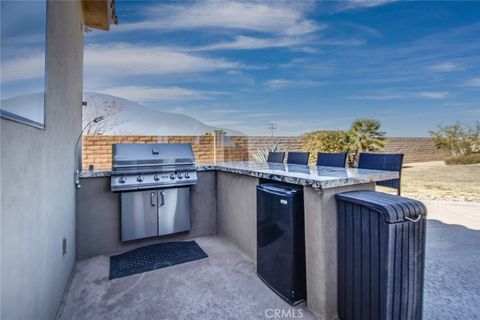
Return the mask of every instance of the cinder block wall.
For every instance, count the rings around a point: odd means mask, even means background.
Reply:
[[[94,165],[95,170],[111,170],[111,162],[112,144],[119,143],[191,143],[198,163],[208,163],[219,161],[254,160],[258,151],[276,144],[282,149],[289,151],[302,151],[302,145],[298,136],[277,136],[273,137],[263,136],[225,136],[221,135],[189,136],[112,136],[95,135],[83,137],[83,169],[87,170],[89,165]],[[390,153],[405,153],[404,163],[442,160],[447,156],[446,152],[436,149],[432,139],[428,138],[393,137],[388,139],[388,144],[383,152]]]
[[[448,156],[448,152],[444,150],[438,150],[435,146],[434,142],[431,138],[421,137],[391,137],[383,152],[390,153],[404,153],[404,163],[422,162],[431,161],[443,160]]]
[[[138,143],[142,144],[151,143],[187,143],[192,144],[195,154],[197,162],[212,162],[214,157],[214,136],[114,136],[92,135],[90,136],[84,136],[83,139],[82,166],[85,171],[89,165],[94,165],[95,170],[110,170],[112,159],[112,144],[127,143]]]
[[[249,158],[254,160],[254,155],[261,149],[269,148],[274,145],[278,145],[279,148],[288,151],[302,151],[302,146],[300,142],[300,137],[296,136],[278,136],[273,137],[265,136],[253,136],[248,139],[249,144],[248,147]]]

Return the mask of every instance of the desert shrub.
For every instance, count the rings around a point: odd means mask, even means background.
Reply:
[[[429,131],[434,140],[435,144],[438,149],[444,149],[448,150],[451,156],[468,155],[468,154],[480,152],[480,120],[471,125],[463,125],[458,122],[451,125],[439,126],[436,131]]]
[[[311,152],[311,161],[316,161],[317,152],[350,152],[348,162],[350,166],[354,166],[360,152],[369,152],[382,150],[387,142],[384,131],[380,131],[380,121],[372,119],[358,119],[353,122],[349,131],[331,130],[333,131],[314,131],[302,135],[300,141],[304,150]]]
[[[315,131],[304,134],[301,136],[300,141],[302,145],[302,149],[310,152],[311,156],[310,160],[314,162],[316,161],[317,153],[320,152],[344,152],[348,151],[349,137],[346,131],[335,131]]]
[[[480,153],[470,153],[472,154],[462,155],[452,156],[445,159],[445,163],[448,165],[458,165],[475,164],[479,164],[480,162]]]
[[[279,146],[278,144],[275,144],[271,146],[257,150],[255,154],[254,153],[254,158],[256,161],[263,162],[267,162],[269,152],[284,152],[285,150],[284,148]]]

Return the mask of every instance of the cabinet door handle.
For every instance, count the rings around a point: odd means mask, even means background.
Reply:
[[[161,203],[160,206],[164,206],[165,205],[164,192],[160,192],[161,199]]]
[[[150,200],[151,206],[156,206],[156,196],[155,192],[151,192],[150,196]]]

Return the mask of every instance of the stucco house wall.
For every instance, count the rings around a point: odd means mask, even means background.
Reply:
[[[59,306],[75,260],[75,191],[73,178],[74,166],[74,148],[76,136],[81,129],[81,119],[83,76],[83,37],[81,25],[81,11],[79,1],[56,1],[48,0],[47,20],[47,65],[45,117],[46,130],[39,129],[7,120],[1,119],[1,232],[1,319],[54,319]],[[67,254],[62,253],[62,238],[67,240]]]

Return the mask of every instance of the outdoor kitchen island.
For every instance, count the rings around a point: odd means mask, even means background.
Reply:
[[[376,181],[398,178],[398,174],[394,172],[377,171],[347,168],[323,167],[310,167],[299,165],[291,165],[249,162],[226,162],[216,164],[215,168],[217,172],[217,194],[218,228],[219,233],[240,248],[255,264],[256,260],[256,186],[264,179],[300,185],[304,185],[305,233],[307,297],[307,306],[316,315],[323,319],[337,319],[337,219],[335,194],[343,192],[358,190],[374,190]]]
[[[322,167],[311,167],[296,165],[270,164],[245,161],[239,162],[224,162],[213,164],[197,164],[198,184],[192,188],[192,228],[190,233],[158,238],[158,242],[210,235],[215,231],[238,248],[255,264],[256,260],[256,187],[261,181],[267,180],[278,181],[303,186],[304,193],[307,299],[307,307],[321,319],[337,319],[337,222],[335,194],[348,191],[361,190],[374,190],[376,181],[398,178],[398,173],[394,172],[346,168]],[[119,197],[109,191],[109,172],[82,172],[82,187],[77,194],[77,250],[88,257],[90,247],[81,242],[96,243],[119,242],[118,233],[101,232],[101,224],[114,224],[115,228],[105,225],[105,228],[118,229],[119,217],[118,207]],[[151,244],[153,240],[137,242],[126,246],[124,250],[147,244]],[[103,248],[101,253],[118,252],[123,246],[116,245],[109,250]],[[115,239],[94,239],[98,237],[118,237]],[[94,224],[98,231],[94,234],[90,232]],[[208,226],[201,223],[203,219],[209,220]],[[97,217],[99,214],[109,216],[109,219]],[[90,211],[96,211],[97,219]],[[102,213],[97,210],[98,206],[102,207]],[[196,226],[202,224],[200,229]]]

